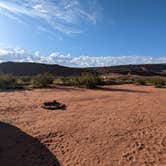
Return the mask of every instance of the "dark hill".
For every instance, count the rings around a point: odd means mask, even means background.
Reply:
[[[100,67],[94,68],[92,69],[101,74],[107,74],[111,73],[118,74],[126,75],[128,74],[133,75],[150,76],[166,76],[166,64],[144,64],[140,65],[124,65],[118,66],[104,67]]]
[[[31,76],[47,72],[53,75],[58,76],[76,76],[83,72],[86,72],[87,70],[88,69],[71,68],[58,65],[50,65],[37,63],[33,63],[21,62],[22,63],[16,62],[5,62],[0,64],[0,72],[6,74],[10,74],[18,76]]]
[[[166,76],[166,64],[153,64],[133,65],[124,65],[118,66],[102,67],[82,68],[78,68],[66,67],[58,65],[53,65],[36,63],[18,62],[6,62],[0,64],[0,72],[3,73],[8,74],[12,74],[18,76],[31,76],[42,73],[47,72],[52,74],[56,76],[76,76],[83,72],[93,72],[101,74],[112,74],[110,73],[126,75],[129,74],[133,75],[152,76],[158,76],[156,75],[162,76]]]

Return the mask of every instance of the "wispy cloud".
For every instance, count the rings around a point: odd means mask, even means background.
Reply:
[[[53,29],[68,34],[81,33],[82,31],[82,26],[87,23],[90,24],[96,24],[101,13],[101,9],[98,6],[97,0],[92,0],[90,4],[87,0],[84,1],[80,0],[6,0],[4,1],[0,1],[0,14],[9,17],[18,21],[23,21],[22,19],[23,17],[29,17],[33,19],[38,19],[46,23]]]
[[[92,56],[82,56],[76,57],[69,54],[64,55],[58,52],[54,52],[47,56],[41,55],[38,51],[33,53],[31,53],[28,51],[23,49],[17,48],[13,49],[9,48],[1,48],[0,51],[0,62],[12,61],[23,62],[35,62],[53,64],[57,64],[66,66],[79,67],[83,67],[102,66],[123,65],[126,64],[138,64],[157,63],[166,63],[166,57],[161,57],[141,56],[132,55],[130,56],[102,56],[98,57]]]

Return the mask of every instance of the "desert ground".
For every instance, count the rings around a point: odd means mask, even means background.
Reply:
[[[83,89],[70,87],[64,87],[60,86],[54,89],[39,89],[33,90],[0,92],[0,166],[56,166],[60,165],[65,166],[138,166],[166,166],[166,89],[160,89],[149,86],[123,85],[115,85],[113,86],[107,86],[94,90]],[[67,106],[66,110],[46,110],[41,108],[41,104],[46,101],[51,101],[56,100],[63,103]]]

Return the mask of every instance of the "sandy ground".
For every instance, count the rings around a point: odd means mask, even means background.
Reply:
[[[166,166],[166,89],[157,89],[152,87],[131,85],[123,85],[119,86],[109,86],[96,90],[90,90],[65,87],[59,87],[55,89],[44,89],[28,91],[0,92],[0,165],[5,166],[54,166],[58,165],[67,166],[74,166],[78,165],[83,166],[146,166]],[[45,101],[53,100],[55,99],[67,105],[67,110],[48,111],[40,107],[41,103]]]

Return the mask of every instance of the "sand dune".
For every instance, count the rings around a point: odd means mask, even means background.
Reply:
[[[55,89],[44,89],[28,91],[13,91],[0,93],[0,133],[0,166],[2,162],[4,166],[11,166],[11,160],[16,159],[13,166],[28,166],[32,165],[51,166],[58,164],[66,166],[73,166],[77,165],[86,166],[126,166],[130,165],[134,166],[147,165],[162,166],[166,165],[166,89],[157,89],[152,87],[129,85],[121,85],[119,86],[109,86],[94,90],[90,90],[66,87],[58,87]],[[41,103],[45,101],[53,100],[55,99],[66,104],[68,109],[64,110],[48,111],[40,107]],[[30,146],[28,151],[25,150]]]

